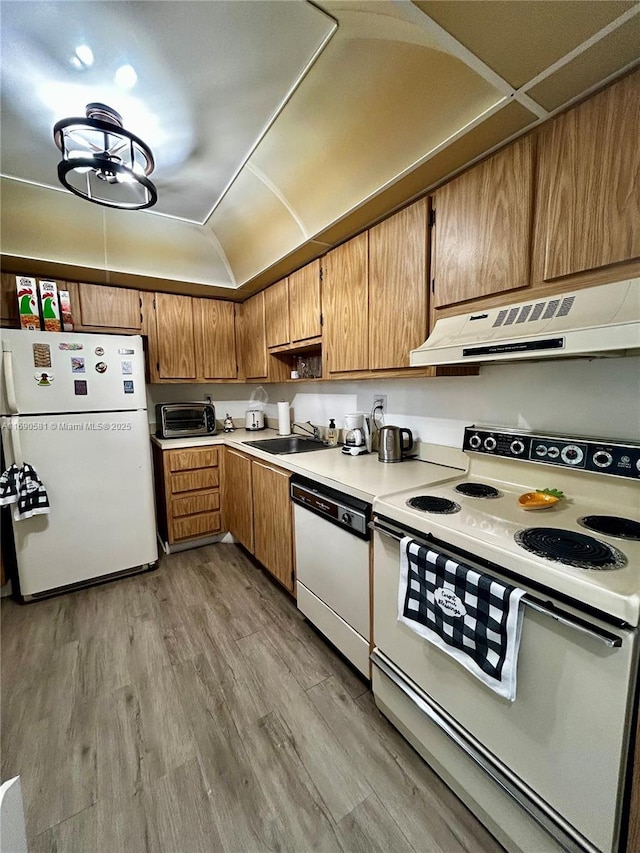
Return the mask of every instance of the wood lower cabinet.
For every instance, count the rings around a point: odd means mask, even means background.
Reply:
[[[534,281],[549,282],[565,277],[579,275],[640,259],[640,71],[636,71],[592,98],[555,118],[540,130],[539,158],[534,259]],[[618,278],[628,277],[623,273],[618,273]]]
[[[217,447],[196,447],[164,451],[154,444],[153,448],[156,488],[158,527],[163,540],[171,545],[218,533],[222,531],[219,455],[221,450]]]
[[[244,454],[229,448],[225,448],[223,486],[223,526],[291,593],[294,588],[293,527],[289,487],[290,473],[255,460]]]
[[[252,554],[254,550],[253,519],[253,500],[251,467],[252,461],[249,457],[226,447],[224,452],[222,502],[223,506],[223,526]]]
[[[491,295],[528,287],[530,283],[530,251],[533,214],[534,172],[534,139],[530,136],[516,142],[449,182],[435,192],[433,202],[435,218],[432,276],[432,301],[436,309]]]
[[[253,460],[252,467],[254,533],[254,555],[285,588],[292,592],[294,587],[293,536],[292,514],[289,490],[290,473]]]

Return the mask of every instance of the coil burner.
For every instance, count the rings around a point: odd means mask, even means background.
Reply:
[[[454,487],[454,491],[469,497],[482,499],[487,498],[491,499],[501,497],[502,493],[496,488],[487,484],[470,482],[464,482],[466,483],[461,483]]]
[[[433,496],[418,496],[408,500],[407,505],[420,511],[438,514],[452,514],[460,511],[460,505],[449,499]]]
[[[515,535],[515,541],[526,550],[538,556],[576,568],[596,570],[611,570],[625,567],[627,560],[624,554],[606,543],[581,533],[562,529],[550,528],[530,528],[518,531]]]

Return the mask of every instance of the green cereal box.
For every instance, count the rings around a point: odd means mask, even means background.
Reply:
[[[22,276],[16,276],[16,287],[21,328],[29,330],[40,330],[41,328],[38,306],[38,299],[35,278],[31,278]]]

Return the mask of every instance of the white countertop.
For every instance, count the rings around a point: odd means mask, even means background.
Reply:
[[[232,433],[219,433],[213,436],[199,438],[159,439],[152,435],[152,441],[164,450],[213,445],[225,445],[241,451],[255,458],[370,502],[376,497],[424,485],[438,483],[459,475],[459,470],[443,465],[417,459],[407,460],[400,463],[380,463],[375,453],[352,456],[343,454],[340,447],[297,454],[273,454],[242,443],[277,437],[277,430],[248,431],[244,429],[237,429]],[[437,446],[431,445],[430,456],[437,458]],[[451,448],[443,448],[448,462]]]

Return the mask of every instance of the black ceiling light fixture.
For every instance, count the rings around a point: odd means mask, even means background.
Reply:
[[[61,120],[56,123],[53,130],[54,139],[63,156],[58,166],[58,177],[62,184],[73,193],[89,201],[113,208],[138,210],[151,207],[157,202],[157,190],[148,177],[155,165],[152,150],[138,137],[124,128],[122,117],[113,109],[101,103],[89,103],[86,108],[86,118],[74,117]]]

